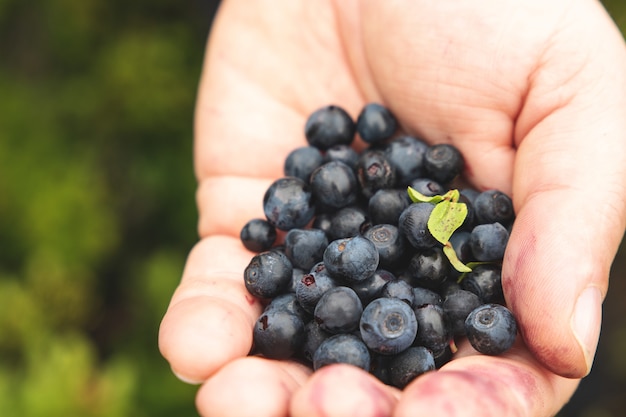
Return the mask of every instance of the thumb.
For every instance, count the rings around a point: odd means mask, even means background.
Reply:
[[[529,348],[544,365],[557,374],[569,377],[582,377],[590,371],[600,331],[602,301],[607,290],[610,267],[624,233],[626,210],[626,120],[626,52],[622,37],[606,19],[588,19],[590,35],[578,44],[568,59],[549,49],[544,56],[548,58],[530,79],[530,89],[516,125],[517,150],[513,186],[513,195],[517,216],[503,265],[503,285],[508,302],[519,321],[522,334]],[[568,81],[558,84],[554,75],[559,74],[559,79]],[[578,30],[579,26],[570,25],[570,31]],[[565,28],[561,36],[570,36]]]

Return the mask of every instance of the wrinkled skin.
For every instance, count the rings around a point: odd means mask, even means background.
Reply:
[[[550,416],[561,408],[590,369],[600,330],[601,304],[607,290],[609,269],[624,231],[626,206],[626,55],[623,38],[597,0],[455,0],[317,1],[229,0],[223,1],[211,33],[197,104],[195,150],[200,241],[191,252],[181,282],[161,323],[159,347],[175,373],[184,381],[202,383],[197,395],[197,407],[202,416]],[[296,363],[248,357],[253,323],[262,305],[245,291],[241,274],[251,257],[238,240],[239,231],[248,219],[262,216],[261,198],[272,180],[282,175],[282,163],[291,149],[305,144],[303,129],[307,115],[325,104],[340,104],[355,118],[365,102],[382,102],[394,112],[404,129],[433,143],[452,143],[462,151],[467,163],[465,174],[478,189],[497,188],[512,196],[517,216],[503,263],[503,284],[506,300],[520,322],[520,336],[513,349],[501,357],[478,356],[467,343],[461,345],[455,359],[440,370],[420,376],[402,392],[382,384],[359,369],[344,365],[329,366],[315,373]]]

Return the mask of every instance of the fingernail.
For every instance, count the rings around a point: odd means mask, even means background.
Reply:
[[[587,367],[587,374],[591,370],[600,332],[602,312],[602,295],[600,290],[596,287],[590,286],[581,293],[576,302],[572,319],[572,329],[577,340],[584,354]]]
[[[198,385],[204,382],[200,380],[195,380],[184,376],[172,369],[173,374],[181,381],[188,384],[193,385]]]

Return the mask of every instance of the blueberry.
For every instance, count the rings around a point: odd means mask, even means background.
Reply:
[[[368,199],[368,214],[373,224],[387,224],[398,225],[398,221],[401,213],[412,203],[405,189],[380,189]]]
[[[369,349],[378,353],[390,355],[398,353],[408,348],[413,342],[417,334],[418,326],[413,310],[409,305],[399,299],[391,298],[377,298],[369,303],[364,309],[360,322],[360,329],[361,337]]]
[[[414,344],[418,346],[423,346],[434,352],[440,352],[448,346],[451,339],[451,335],[450,331],[443,308],[439,305],[427,304],[414,309],[415,314],[418,325],[418,332]]]
[[[459,175],[462,171],[464,167],[464,161],[461,153],[455,146],[448,144],[437,144],[430,147],[424,155],[424,164],[429,177],[443,184],[447,184]]]
[[[480,299],[475,293],[460,289],[449,293],[444,299],[442,306],[449,326],[453,336],[461,336],[465,334],[465,321],[468,315],[476,308],[482,304]]]
[[[464,263],[467,264],[467,263],[475,260],[471,247],[470,243],[470,239],[471,233],[467,231],[458,231],[453,233],[449,240],[459,260]]]
[[[247,222],[241,230],[240,234],[240,238],[244,246],[250,251],[259,253],[270,249],[274,243],[277,237],[276,228],[266,220],[256,218],[258,219],[253,219]]]
[[[443,301],[442,297],[436,292],[432,290],[421,287],[414,287],[413,290],[414,299],[413,306],[414,308],[418,308],[422,306],[427,304],[442,305]]]
[[[398,224],[399,229],[413,246],[418,249],[430,248],[439,244],[428,229],[428,220],[435,205],[428,203],[412,203],[401,213]]]
[[[380,224],[369,227],[362,235],[372,242],[375,246],[379,254],[379,265],[383,268],[389,268],[395,266],[403,257],[405,253],[405,249],[406,245],[404,236],[402,236],[396,226],[389,224]]]
[[[283,292],[291,283],[293,267],[287,256],[280,252],[276,251],[267,251],[256,255],[253,257],[244,271],[244,282],[247,289],[252,295],[262,298],[271,298],[276,296]]]
[[[300,317],[304,321],[309,321],[310,317],[309,313],[304,310],[297,300],[295,293],[284,293],[286,294],[281,294],[273,298],[267,305],[264,310],[265,313],[269,312],[273,310],[283,310],[296,315]]]
[[[401,389],[405,388],[407,385],[417,377],[425,373],[436,369],[435,362],[432,352],[424,347],[411,347],[391,358],[389,365],[389,377],[391,385]]]
[[[406,282],[402,280],[394,280],[386,283],[382,289],[379,297],[394,298],[401,300],[409,305],[413,305],[414,300],[413,287]]]
[[[284,231],[305,226],[312,220],[315,210],[310,189],[306,183],[300,179],[293,177],[284,177],[273,182],[266,192],[263,199],[263,207],[265,215],[268,221],[277,228]]]
[[[410,276],[411,282],[413,286],[421,286],[430,289],[438,289],[448,276],[450,272],[450,264],[448,258],[444,255],[443,250],[439,247],[424,249],[419,251],[410,259],[407,271]]]
[[[320,326],[324,330],[334,334],[341,333],[348,333],[358,329],[361,315],[363,308],[361,301],[355,291],[348,287],[343,286],[339,286],[325,292],[318,302],[314,311],[314,319]]]
[[[342,238],[349,238],[361,234],[362,230],[367,228],[369,224],[369,219],[365,210],[358,206],[348,206],[335,211],[330,217],[330,227],[328,232],[329,240],[336,240]]]
[[[377,103],[370,103],[365,105],[358,117],[356,123],[356,129],[361,138],[367,143],[373,144],[387,140],[394,134],[397,128],[397,121],[389,109]]]
[[[341,107],[333,105],[329,105],[318,109],[311,114],[308,118],[305,125],[305,135],[306,139],[311,146],[315,146],[321,150],[325,150],[333,146],[342,144],[349,145],[353,140],[355,135],[356,127],[355,123],[348,113]]]
[[[323,261],[328,273],[334,278],[346,282],[356,282],[364,280],[370,277],[378,267],[379,261],[379,254],[374,244],[362,236],[358,235],[353,237],[340,239],[330,242],[323,255]]]
[[[321,230],[328,236],[330,236],[331,224],[332,213],[328,212],[323,213],[319,213],[316,215],[312,224],[313,228]]]
[[[253,331],[254,350],[266,357],[273,359],[287,359],[292,357],[299,352],[304,341],[304,323],[300,317],[285,310],[279,309],[274,309],[262,314],[255,323]]]
[[[503,353],[510,349],[515,340],[517,332],[517,324],[512,312],[500,304],[483,304],[470,313],[465,321],[465,327],[467,336],[470,343],[478,352],[489,355],[498,355]]]
[[[347,206],[356,202],[358,194],[358,188],[357,179],[352,169],[344,163],[339,161],[331,161],[320,166],[311,173],[310,182],[311,189],[316,200],[316,204],[325,209],[332,210]]]
[[[480,298],[483,303],[503,303],[504,299],[501,278],[501,265],[495,264],[482,264],[474,267],[471,272],[466,274],[461,283],[462,288],[474,293]]]
[[[297,177],[308,183],[312,172],[323,163],[323,156],[319,149],[312,146],[306,146],[297,148],[290,152],[287,157],[284,164],[284,175],[287,177]]]
[[[368,304],[372,300],[378,297],[380,294],[384,285],[391,281],[396,280],[396,276],[389,271],[382,269],[377,269],[370,277],[365,280],[357,282],[351,284],[351,288],[356,292],[364,305]]]
[[[476,260],[485,262],[494,261],[500,261],[503,259],[505,250],[509,239],[509,232],[501,223],[497,223],[482,224],[478,225],[472,229],[469,242],[474,256]]]
[[[396,173],[396,182],[397,186],[406,187],[415,179],[421,177],[425,174],[424,161],[424,155],[429,147],[425,142],[414,137],[405,135],[395,139],[386,146],[385,151],[387,159],[394,169]]]
[[[305,335],[305,339],[302,348],[302,355],[308,362],[313,362],[314,354],[323,341],[327,339],[333,335],[333,334],[326,331],[321,328],[319,324],[314,319],[306,323],[304,331]]]
[[[312,271],[308,274],[304,275],[301,280],[297,283],[295,293],[298,301],[303,308],[309,313],[313,314],[316,305],[319,300],[326,291],[337,286],[334,280],[330,276],[325,269],[316,271]]]
[[[325,366],[340,363],[353,365],[369,372],[371,356],[366,346],[357,336],[350,334],[338,334],[330,337],[322,342],[314,353],[313,362],[313,369],[317,370]]]
[[[432,179],[428,178],[421,177],[413,180],[409,185],[413,189],[426,196],[430,196],[441,195],[446,194],[447,190],[442,184]]]
[[[285,248],[285,253],[294,267],[309,271],[314,265],[322,260],[323,253],[328,244],[328,240],[325,233],[321,230],[317,229],[303,229],[295,228],[286,233],[284,242]]]
[[[382,150],[372,149],[366,149],[361,154],[357,166],[357,177],[361,190],[362,195],[368,199],[381,189],[387,189],[395,187],[395,172],[393,168],[390,164]]]
[[[359,155],[353,148],[347,145],[336,145],[327,149],[323,157],[324,163],[332,161],[339,161],[344,163],[354,170],[356,172]]]
[[[515,216],[511,198],[504,193],[500,191],[492,189],[493,190],[487,190],[479,194],[475,199],[473,204],[478,222],[482,224],[487,223],[493,223],[498,222],[507,225]]]

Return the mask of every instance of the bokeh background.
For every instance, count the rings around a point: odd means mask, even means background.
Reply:
[[[196,389],[175,379],[157,349],[158,325],[181,274],[186,255],[196,240],[195,182],[192,169],[192,123],[194,102],[207,36],[218,1],[193,0],[180,2],[169,0],[0,0],[0,417],[148,417],[197,416],[193,402]],[[559,417],[620,417],[626,415],[626,306],[621,298],[626,294],[626,248],[622,248],[614,266],[610,291],[604,307],[605,321],[594,369]],[[605,0],[605,5],[621,28],[626,31],[626,3],[622,0]]]

